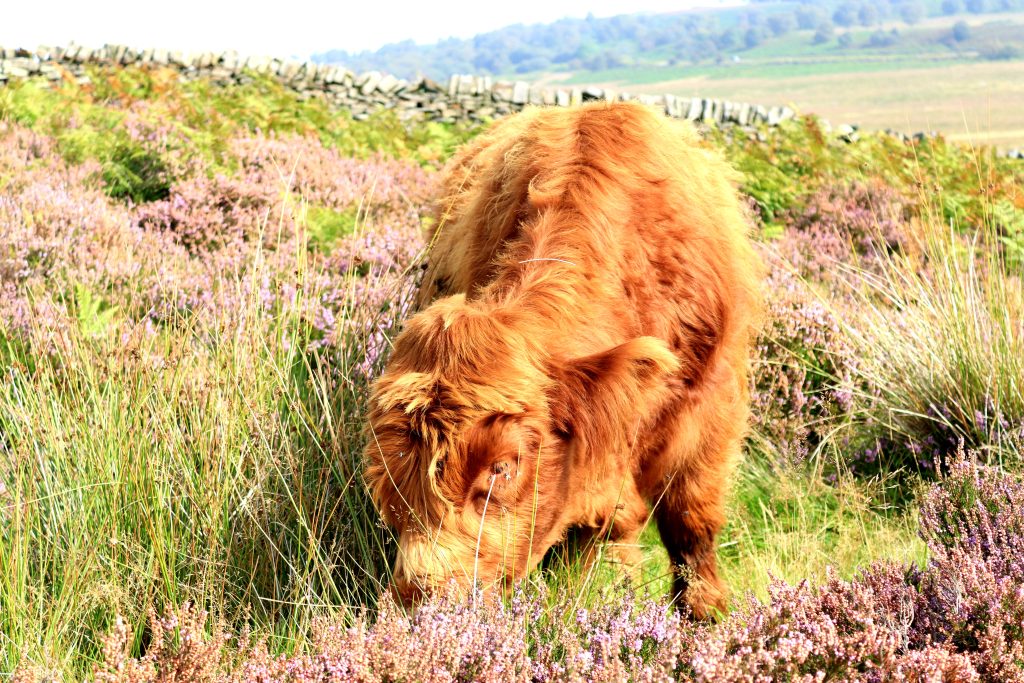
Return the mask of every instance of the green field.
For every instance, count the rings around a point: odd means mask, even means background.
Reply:
[[[967,16],[972,38],[953,47],[937,42],[961,16],[932,18],[915,27],[899,26],[900,42],[890,47],[865,47],[872,31],[861,28],[848,30],[854,45],[842,48],[837,41],[841,31],[830,41],[814,45],[810,30],[770,39],[723,62],[674,65],[652,62],[602,71],[536,75],[546,86],[598,85],[632,93],[671,94],[688,97],[709,97],[769,105],[788,104],[803,113],[820,115],[834,124],[852,123],[870,130],[892,129],[909,133],[938,130],[956,139],[994,144],[1006,148],[1024,147],[1024,122],[1020,115],[1024,103],[1024,59],[986,60],[979,53],[994,46],[1010,46],[1017,50],[1024,45],[1024,21],[1021,14]]]
[[[932,58],[891,56],[870,58],[853,57],[845,58],[786,60],[745,60],[738,63],[714,65],[674,67],[646,67],[624,68],[574,75],[564,80],[553,81],[570,85],[590,85],[595,84],[610,85],[635,92],[658,92],[657,86],[673,81],[691,79],[727,80],[745,78],[752,78],[779,81],[807,76],[842,74],[872,73],[905,69],[947,68],[964,63],[950,58]]]

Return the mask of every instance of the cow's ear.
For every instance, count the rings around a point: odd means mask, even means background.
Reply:
[[[548,397],[553,430],[566,437],[578,440],[581,446],[589,450],[596,447],[614,449],[629,445],[638,427],[658,414],[673,391],[669,379],[679,370],[679,361],[662,340],[652,337],[639,337],[598,353],[552,364],[549,370],[552,382]]]

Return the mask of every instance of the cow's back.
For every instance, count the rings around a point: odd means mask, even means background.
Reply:
[[[757,299],[758,266],[748,240],[748,225],[734,187],[736,175],[719,155],[706,148],[689,123],[670,120],[646,107],[631,103],[599,104],[569,109],[531,109],[503,120],[462,149],[447,167],[428,267],[418,299],[422,307],[438,296],[457,293],[481,296],[499,280],[514,281],[538,253],[537,241],[558,236],[537,236],[536,217],[547,210],[573,214],[584,229],[573,231],[575,268],[559,274],[586,304],[566,314],[581,316],[580,326],[619,327],[593,334],[595,339],[621,341],[640,334],[661,337],[693,367],[707,365],[718,351],[725,351],[730,364],[743,365]]]

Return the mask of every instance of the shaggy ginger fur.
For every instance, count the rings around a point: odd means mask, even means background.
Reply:
[[[676,574],[675,589],[701,618],[724,606],[724,589],[716,573],[715,538],[723,523],[723,495],[748,422],[747,367],[753,320],[757,312],[758,261],[748,241],[746,221],[725,162],[701,146],[692,128],[638,104],[600,104],[568,109],[532,109],[504,120],[460,151],[448,168],[437,233],[420,296],[422,311],[408,321],[372,394],[366,476],[378,508],[400,534],[393,588],[405,598],[454,576],[463,582],[508,583],[528,572],[571,527],[580,527],[628,555],[652,510]]]

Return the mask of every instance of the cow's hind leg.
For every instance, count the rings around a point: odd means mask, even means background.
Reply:
[[[660,534],[669,556],[674,574],[673,595],[689,605],[695,618],[702,620],[723,613],[726,607],[726,589],[717,573],[716,538],[725,521],[724,505],[730,464],[730,458],[722,458],[720,462],[702,462],[682,469],[671,476],[660,500],[656,503],[655,514]]]

